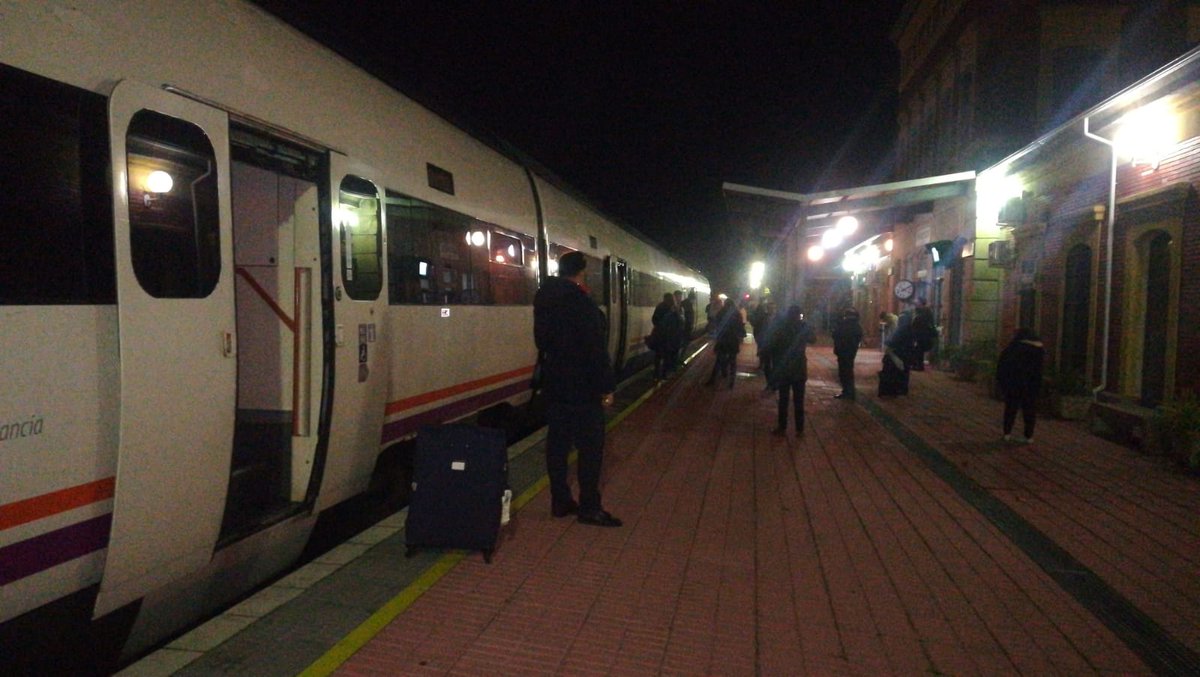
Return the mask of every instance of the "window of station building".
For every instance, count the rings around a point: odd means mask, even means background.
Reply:
[[[458,212],[388,190],[387,203],[389,245],[389,301],[393,304],[435,304],[530,305],[536,290],[536,264],[535,243],[532,237],[503,229]]]
[[[131,258],[136,279],[146,292],[155,298],[205,298],[212,292],[220,276],[221,266],[217,169],[214,151],[204,131],[193,123],[143,109],[131,118],[126,139]]]
[[[355,300],[373,300],[378,298],[382,285],[382,234],[377,190],[371,182],[355,176],[346,176],[342,181],[339,193],[339,206],[335,213],[342,251],[342,282],[348,296]]]
[[[0,305],[91,304],[113,304],[116,300],[110,161],[106,101],[102,96],[0,64],[0,144],[5,156],[0,162],[0,194],[6,196],[0,216]]]

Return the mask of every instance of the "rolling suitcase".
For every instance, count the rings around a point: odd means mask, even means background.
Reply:
[[[908,384],[909,374],[902,360],[892,352],[884,356],[882,369],[879,373],[879,383],[878,396],[883,397],[903,395],[908,394]]]
[[[461,424],[422,427],[418,435],[414,462],[413,489],[405,528],[406,556],[411,556],[420,548],[451,548],[483,551],[485,561],[490,562],[497,540],[501,522],[502,500],[507,487],[507,449],[505,433],[501,430]]]

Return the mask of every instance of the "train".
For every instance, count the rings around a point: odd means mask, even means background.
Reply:
[[[643,358],[652,309],[665,291],[686,290],[704,307],[710,292],[706,278],[632,229],[607,217],[532,161],[454,125],[253,4],[241,0],[64,2],[0,1],[0,188],[4,242],[0,250],[0,610],[0,660],[17,671],[59,653],[65,636],[86,636],[94,664],[126,661],[281,573],[298,559],[321,513],[367,491],[396,450],[406,448],[423,425],[461,420],[528,402],[536,355],[532,337],[532,296],[561,253],[581,250],[588,258],[588,288],[608,318],[610,355],[618,368]]]

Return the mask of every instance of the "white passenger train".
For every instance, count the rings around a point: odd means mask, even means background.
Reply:
[[[237,0],[72,2],[0,0],[0,376],[0,659],[8,663],[65,634],[104,626],[132,655],[287,567],[301,553],[319,512],[367,489],[382,451],[414,435],[420,425],[459,419],[496,404],[527,400],[533,364],[532,299],[538,282],[564,250],[589,255],[590,289],[610,318],[610,348],[618,365],[644,351],[650,312],[665,290],[694,289],[702,308],[709,292],[704,277],[582,203],[532,169],[464,133],[252,5]]]

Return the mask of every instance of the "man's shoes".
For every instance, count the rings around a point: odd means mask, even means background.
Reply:
[[[578,522],[587,525],[606,527],[621,527],[624,522],[602,509],[586,512],[581,512],[578,517]]]
[[[578,503],[572,500],[570,503],[558,504],[552,504],[552,507],[551,511],[554,518],[559,518],[578,513],[579,508]]]

